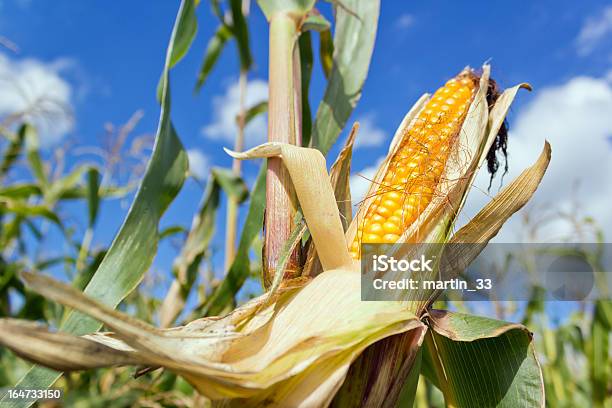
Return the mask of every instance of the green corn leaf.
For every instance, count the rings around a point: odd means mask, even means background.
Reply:
[[[301,82],[302,129],[302,145],[307,147],[310,143],[312,127],[312,116],[309,98],[310,81],[312,73],[313,61],[312,41],[310,32],[305,32],[300,35],[298,41],[300,60]]]
[[[240,289],[250,274],[250,264],[249,253],[251,246],[262,230],[265,205],[265,175],[266,167],[265,163],[260,170],[257,180],[251,192],[249,210],[246,218],[235,258],[225,278],[206,301],[203,310],[203,315],[217,315],[233,302],[235,295]]]
[[[256,104],[248,109],[245,114],[245,125],[247,124],[256,117],[261,114],[267,112],[268,108],[268,103],[267,101],[263,101],[261,102]]]
[[[115,307],[137,286],[153,261],[159,237],[158,224],[160,218],[182,186],[188,170],[188,159],[170,121],[170,97],[168,76],[169,70],[186,52],[193,39],[197,23],[194,0],[183,0],[176,20],[168,48],[164,70],[161,82],[161,110],[155,145],[141,185],[124,222],[102,262],[84,290],[85,294],[105,304]],[[48,388],[61,376],[57,372],[35,365],[18,383],[16,387],[29,388]],[[100,322],[79,313],[72,312],[61,326],[61,330],[78,335],[95,331],[101,327]],[[29,407],[33,402],[17,401],[8,401],[5,394],[0,401],[7,407]]]
[[[330,30],[326,30],[319,33],[319,52],[320,60],[325,78],[329,79],[332,71],[333,63],[333,58],[334,46],[332,36]]]
[[[198,26],[195,12],[198,2],[193,0],[189,1],[182,1],[180,6],[179,15],[173,29],[171,41],[171,45],[169,46],[163,76],[167,76],[168,72],[186,55],[196,35]]]
[[[472,315],[435,310],[431,310],[429,319],[431,323],[425,338],[422,373],[443,392],[447,406],[462,407],[542,407],[544,403],[544,388],[541,370],[536,357],[531,334],[524,326]]]
[[[244,202],[248,197],[249,193],[248,188],[240,176],[237,176],[233,171],[222,168],[213,168],[211,172],[213,177],[214,182],[220,186],[228,196],[233,198],[239,203]]]
[[[180,225],[174,225],[167,227],[160,231],[159,236],[160,236],[160,240],[174,236],[180,234],[187,233],[188,231],[186,228]]]
[[[210,0],[210,3],[213,14],[215,14],[220,21],[223,21],[224,18],[223,13],[221,7],[221,1],[219,0]]]
[[[82,179],[84,174],[85,174],[90,170],[90,166],[79,166],[67,175],[53,182],[48,184],[47,188],[44,192],[44,200],[50,205],[54,205],[66,192],[74,189]]]
[[[367,1],[355,0],[344,0],[344,7],[337,7],[336,18],[336,25],[333,44],[334,48],[334,56],[332,70],[324,96],[318,108],[313,129],[312,146],[326,154],[335,142],[360,98],[361,92],[370,64],[377,28],[380,2],[376,0]]]
[[[159,102],[163,105],[164,97],[164,90],[168,90],[169,86],[164,83],[168,81],[168,73],[187,53],[194,39],[197,32],[197,20],[195,12],[199,1],[193,0],[186,1],[182,0],[180,8],[171,36],[171,44],[167,49],[165,64],[160,80],[157,87],[157,97]]]
[[[48,180],[40,154],[39,149],[39,140],[37,132],[31,125],[26,124],[21,127],[20,132],[23,132],[23,136],[25,141],[27,157],[31,170],[35,179],[42,189],[45,190],[48,186]]]
[[[241,70],[248,71],[252,63],[252,58],[249,43],[249,35],[247,23],[244,15],[242,11],[242,0],[230,0],[230,5],[232,17],[232,29],[234,36],[236,39],[240,60]]]
[[[5,187],[0,187],[0,198],[22,199],[26,199],[34,195],[38,196],[42,195],[42,191],[38,185],[30,183],[15,183]]]
[[[58,216],[48,207],[44,205],[34,205],[22,201],[7,199],[5,198],[0,200],[0,214],[7,213],[11,213],[25,218],[32,217],[42,217],[52,222],[62,229],[63,229],[62,223]]]
[[[32,196],[41,197],[43,196],[43,192],[38,184],[28,183],[17,183],[4,187],[0,187],[0,198],[5,197],[15,199],[27,199]],[[57,199],[63,200],[87,199],[89,193],[88,191],[88,187],[79,185],[62,190]],[[118,187],[112,186],[108,186],[99,188],[99,194],[100,198],[114,198],[123,197],[134,188],[131,186]]]
[[[10,142],[6,149],[0,162],[0,180],[7,174],[18,158],[22,151],[24,143],[25,136],[25,132],[23,130],[26,125],[22,125],[17,134],[10,138]]]
[[[87,172],[87,197],[89,221],[89,225],[90,227],[94,225],[96,221],[100,202],[100,197],[99,193],[100,187],[100,175],[99,171],[95,168],[90,168]]]
[[[222,52],[226,43],[232,36],[232,32],[229,26],[221,24],[213,36],[209,41],[205,52],[203,62],[199,72],[195,88],[195,91],[198,92],[204,84]]]

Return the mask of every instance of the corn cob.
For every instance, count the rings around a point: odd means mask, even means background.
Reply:
[[[350,249],[351,256],[355,259],[360,259],[360,243],[396,243],[401,235],[420,215],[431,201],[443,173],[452,146],[458,135],[478,85],[478,78],[472,70],[465,70],[456,77],[450,80],[433,95],[410,126],[404,131],[398,148],[391,159],[384,178],[376,189],[373,199],[365,212],[365,217],[359,223],[357,233]]]

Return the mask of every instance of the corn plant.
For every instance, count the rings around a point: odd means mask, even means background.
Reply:
[[[460,273],[498,232],[506,220],[528,202],[544,176],[552,151],[546,142],[537,161],[503,189],[467,225],[453,233],[454,223],[478,170],[486,163],[495,171],[497,149],[505,144],[504,120],[519,89],[530,87],[523,83],[499,92],[487,63],[479,69],[466,68],[432,95],[424,94],[404,117],[390,145],[389,153],[372,182],[369,193],[353,218],[348,183],[353,142],[359,136],[356,124],[329,173],[325,156],[338,138],[358,100],[373,49],[379,6],[379,1],[347,0],[335,2],[335,34],[331,42],[330,23],[315,10],[314,0],[258,1],[270,25],[270,58],[267,143],[246,151],[226,151],[236,161],[260,158],[267,159],[250,194],[239,176],[239,165],[231,171],[217,169],[212,173],[200,208],[174,267],[175,280],[161,310],[161,329],[116,309],[133,292],[150,266],[161,236],[157,223],[182,186],[188,169],[187,156],[170,119],[170,72],[189,50],[197,30],[197,1],[183,0],[172,31],[158,93],[161,109],[154,149],[138,190],[121,229],[86,283],[76,289],[38,273],[22,272],[20,276],[30,290],[67,308],[57,331],[24,319],[0,319],[0,343],[35,364],[16,385],[25,388],[48,388],[65,372],[134,365],[140,375],[162,369],[171,386],[155,384],[161,393],[186,383],[196,391],[186,404],[295,407],[412,406],[419,397],[419,376],[423,376],[441,392],[447,406],[544,406],[544,380],[530,331],[524,325],[431,308],[441,291],[421,291],[417,297],[375,302],[361,301],[359,261],[362,243],[434,242],[455,244],[476,243],[471,250],[451,254],[450,278]],[[231,199],[227,223],[232,230],[237,204],[249,197],[249,209],[236,252],[228,258],[223,280],[205,295],[190,322],[168,329],[180,315],[213,232],[217,206],[223,191]],[[201,86],[225,42],[232,36],[238,42],[244,81],[250,64],[243,3],[231,0],[231,19],[225,18],[214,0],[221,26],[209,44],[199,81]],[[312,122],[308,99],[309,70],[312,65],[311,33],[319,30],[329,84]],[[253,272],[249,253],[263,227],[264,244],[260,277],[266,292],[236,307],[236,294]],[[242,130],[248,115],[245,106],[238,120]],[[32,402],[2,401],[9,406],[26,406]],[[234,148],[243,150],[240,134]]]

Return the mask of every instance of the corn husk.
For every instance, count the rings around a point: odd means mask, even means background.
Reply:
[[[315,407],[328,405],[343,383],[350,365],[366,348],[383,339],[404,332],[410,338],[408,354],[413,355],[421,345],[426,328],[419,318],[425,303],[406,302],[367,302],[361,300],[359,264],[350,258],[347,243],[354,237],[357,220],[364,210],[359,211],[345,235],[324,157],[316,150],[279,143],[268,143],[242,153],[228,152],[237,159],[280,157],[288,169],[305,219],[323,269],[314,279],[279,286],[277,290],[254,299],[223,317],[199,319],[185,326],[169,329],[159,329],[95,302],[73,288],[39,275],[24,273],[23,278],[32,289],[55,301],[85,313],[102,322],[113,333],[96,333],[79,338],[13,319],[0,319],[0,342],[25,358],[58,370],[83,369],[126,364],[165,368],[181,375],[201,393],[217,403],[248,407],[262,405]],[[453,222],[464,201],[476,171],[482,163],[500,119],[504,117],[519,86],[511,89],[499,99],[505,102],[489,114],[484,97],[490,68],[485,65],[479,92],[467,115],[456,150],[446,169],[447,181],[439,186],[440,200],[433,202],[401,239],[408,242],[448,239]],[[479,219],[479,225],[471,227],[470,239],[487,241],[508,217],[526,202],[543,176],[546,166],[537,166],[527,170],[527,177],[534,187],[525,192],[512,189],[498,202],[490,215]],[[401,124],[408,126],[427,100],[424,95]],[[380,180],[388,164],[388,159],[375,178]],[[384,384],[377,389],[379,399],[385,392]],[[391,146],[392,152],[398,148],[397,136]]]

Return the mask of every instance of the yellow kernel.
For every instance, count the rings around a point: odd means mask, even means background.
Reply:
[[[392,212],[392,211],[388,209],[383,206],[381,206],[376,209],[376,211],[377,213],[382,216],[386,218],[390,216]]]
[[[392,200],[396,202],[400,202],[402,198],[402,195],[397,191],[391,191],[386,194],[386,198],[390,200]]]
[[[394,214],[394,215],[390,216],[387,221],[391,223],[393,223],[399,225],[402,223],[401,214],[400,216],[396,215],[395,215],[395,211]]]
[[[379,235],[373,234],[366,234],[363,238],[363,242],[366,243],[379,243],[381,242],[381,238]]]
[[[396,202],[391,200],[386,200],[381,204],[385,207],[390,211],[389,216],[390,216],[393,211],[398,208],[399,208],[399,203]]]
[[[383,228],[381,224],[379,223],[373,223],[375,224],[371,224],[367,227],[366,232],[373,234],[380,234],[383,232]]]
[[[381,216],[381,215],[375,213],[375,214],[372,215],[371,220],[373,222],[378,222],[376,223],[384,222],[386,218]]]
[[[382,239],[384,243],[395,243],[400,237],[400,235],[394,234],[385,234]]]
[[[399,223],[397,224],[391,222],[387,222],[383,224],[384,233],[385,232],[389,234],[399,234],[402,232],[399,226]]]

